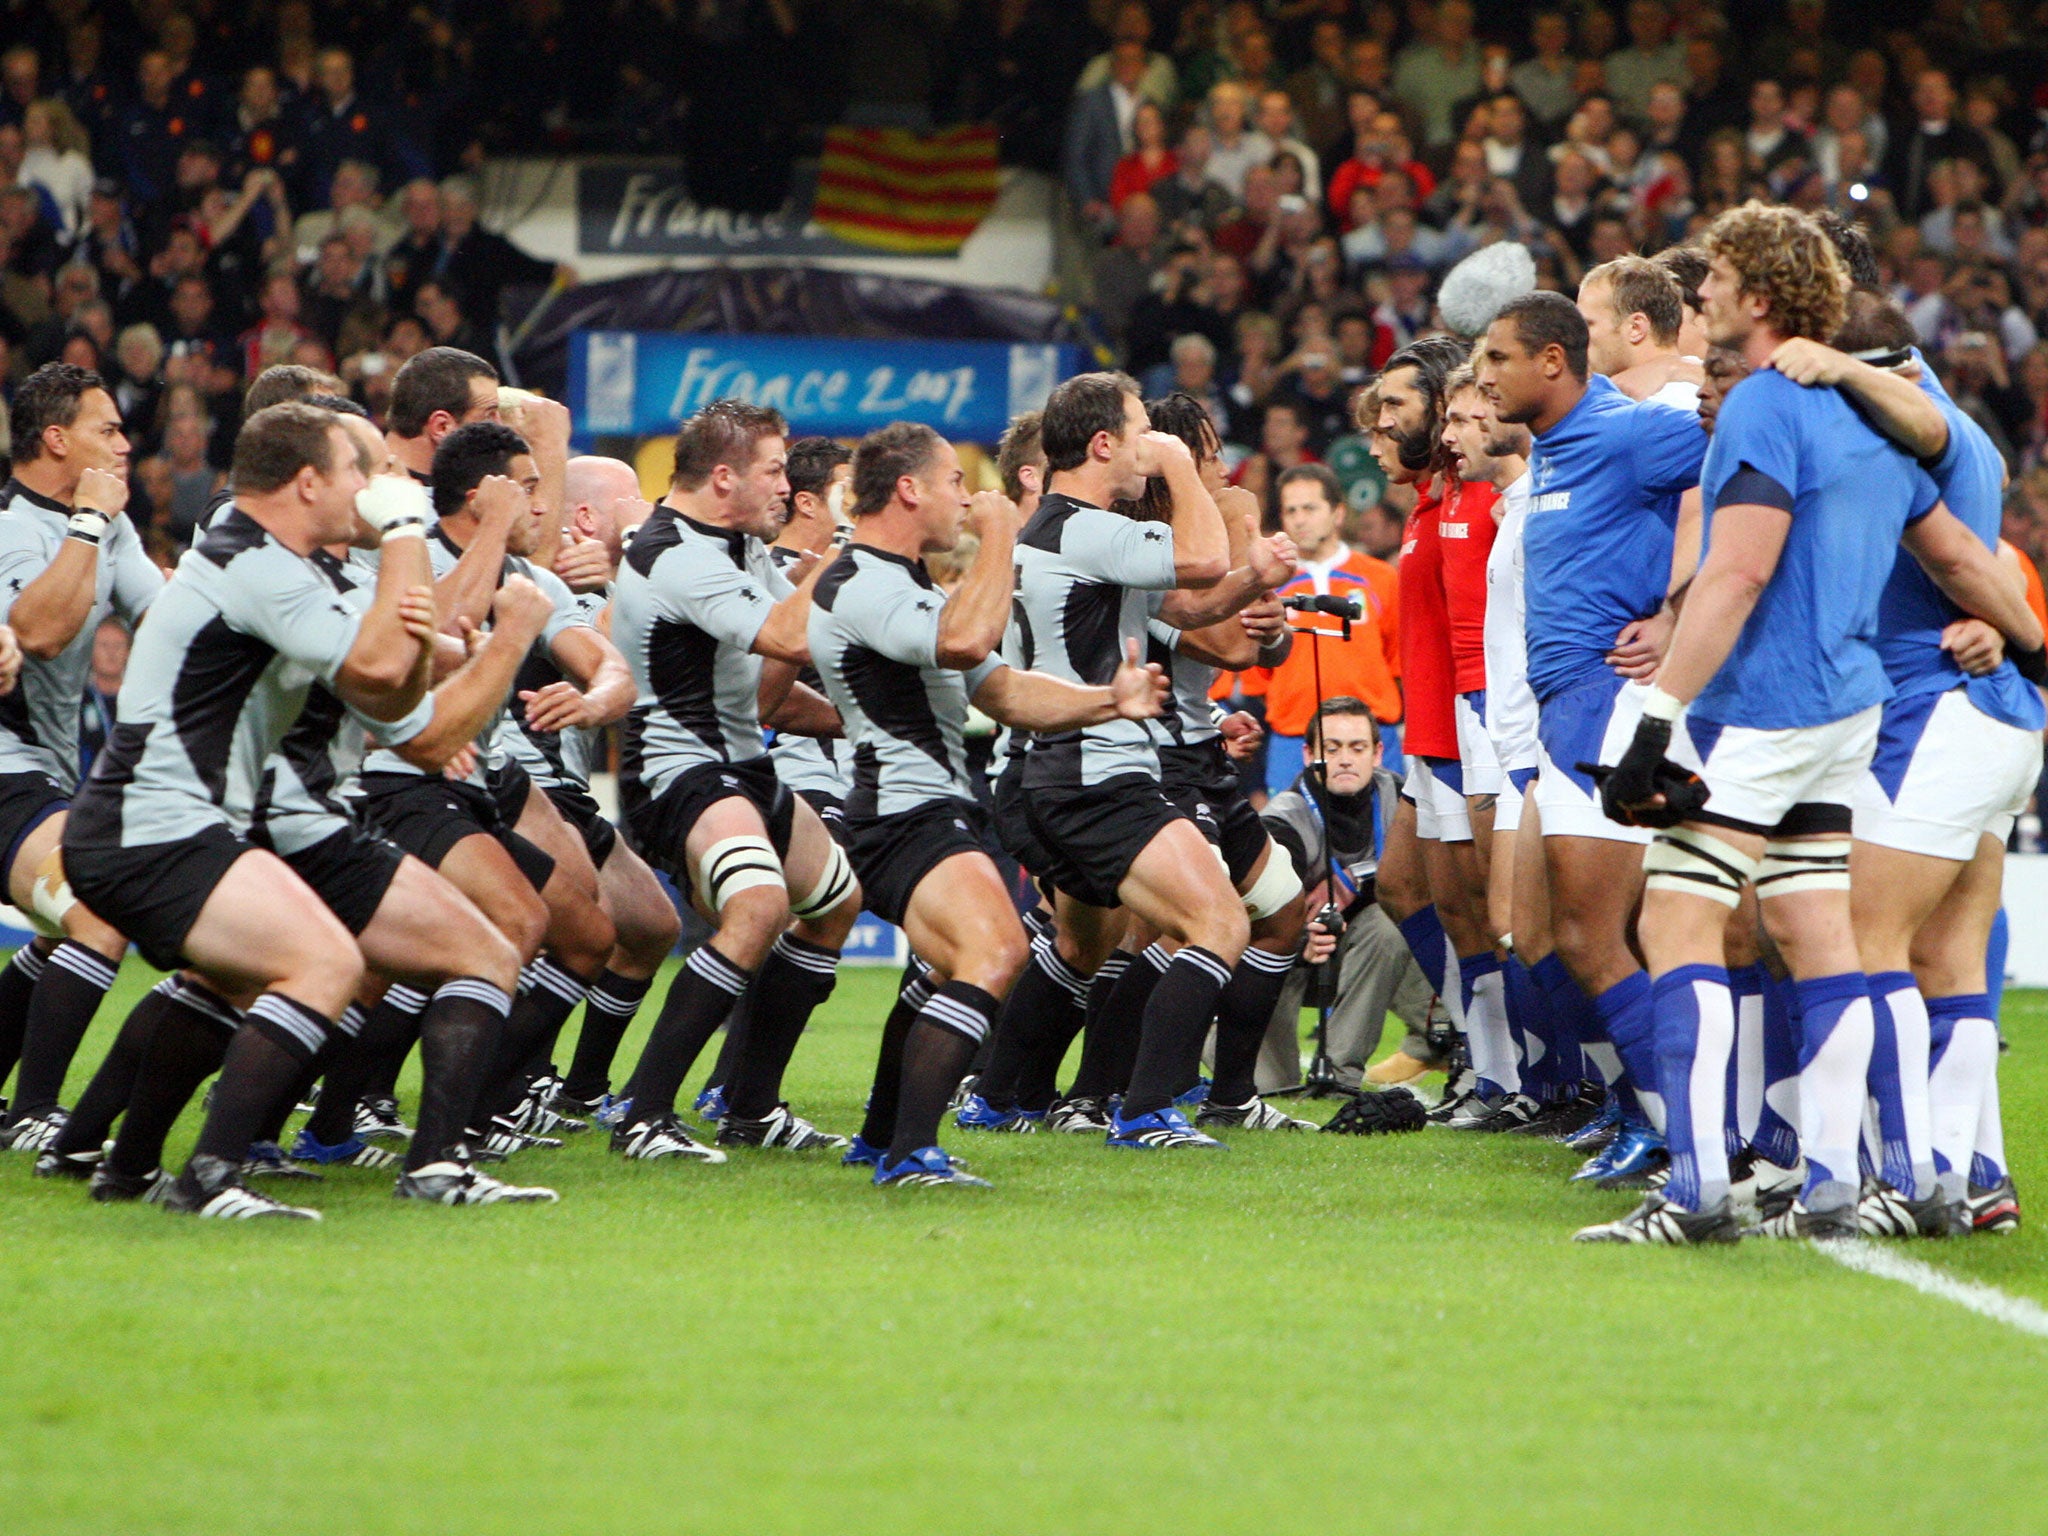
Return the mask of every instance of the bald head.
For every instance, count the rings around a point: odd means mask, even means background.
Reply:
[[[598,456],[571,457],[566,467],[565,494],[570,526],[578,535],[600,541],[616,565],[625,534],[645,520],[652,508],[643,496],[636,471],[622,460]]]

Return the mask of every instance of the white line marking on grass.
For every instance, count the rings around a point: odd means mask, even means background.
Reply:
[[[1821,1254],[1852,1270],[1905,1284],[1926,1295],[1949,1301],[1989,1319],[2039,1337],[2048,1337],[2048,1311],[2029,1299],[2013,1296],[1992,1286],[1958,1278],[1935,1267],[1868,1241],[1812,1243]]]

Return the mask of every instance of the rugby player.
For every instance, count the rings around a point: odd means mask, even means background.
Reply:
[[[923,1004],[899,1039],[886,1038],[877,1083],[890,1074],[888,1055],[898,1055],[894,1120],[887,1143],[861,1138],[845,1161],[873,1165],[876,1185],[978,1185],[937,1146],[938,1121],[1028,954],[1024,929],[986,847],[986,818],[971,792],[962,740],[968,702],[1020,728],[1049,733],[1160,713],[1165,676],[1135,662],[1136,643],[1108,686],[1086,687],[1010,667],[993,655],[1009,620],[1017,513],[1005,496],[985,492],[968,498],[956,451],[929,427],[902,422],[865,437],[852,459],[853,540],[818,582],[808,625],[812,655],[848,729],[855,771],[846,809],[848,843],[870,909],[902,927],[927,967]],[[954,546],[966,513],[979,544],[955,593],[941,598],[923,565],[923,555]]]
[[[39,1153],[55,1138],[64,1117],[58,1101],[71,1061],[127,950],[124,938],[71,896],[58,851],[66,814],[79,774],[78,725],[96,629],[111,613],[135,625],[164,584],[125,511],[129,446],[112,394],[98,374],[53,362],[36,370],[12,397],[13,476],[0,493],[0,614],[16,637],[23,658],[16,686],[0,700],[0,840],[9,900],[34,923],[41,938],[21,948],[0,976],[0,1072],[20,1056],[20,1072],[0,1146]]]
[[[715,929],[680,970],[623,1096],[632,1099],[613,1131],[613,1149],[629,1159],[724,1158],[693,1139],[675,1114],[675,1097],[698,1054],[759,972],[754,1024],[734,1065],[720,1144],[804,1150],[847,1143],[797,1117],[780,1099],[782,1073],[811,1013],[832,992],[840,950],[860,908],[860,888],[844,853],[812,809],[777,779],[762,725],[824,734],[839,730],[837,713],[796,675],[810,659],[806,628],[818,560],[799,560],[794,584],[770,560],[765,544],[780,528],[788,495],[784,421],[774,410],[721,400],[693,415],[680,429],[671,491],[632,540],[619,576],[611,623],[637,687],[622,763],[622,805],[639,848],[673,877]]]
[[[1870,637],[1901,538],[1952,596],[2035,650],[2042,630],[1983,542],[1939,504],[1939,491],[1834,389],[1803,387],[1763,364],[1786,339],[1832,337],[1842,318],[1849,278],[1825,233],[1795,210],[1752,204],[1722,214],[1703,239],[1710,270],[1700,292],[1710,341],[1739,349],[1757,369],[1721,402],[1701,485],[1713,513],[1706,548],[1667,653],[1627,748],[1602,784],[1602,802],[1616,818],[1660,828],[1648,854],[1641,938],[1653,971],[1656,1048],[1672,1155],[1670,1181],[1621,1221],[1581,1231],[1580,1240],[1675,1244],[1734,1241],[1740,1234],[1729,1196],[1723,1099],[1734,1020],[1723,933],[1743,884],[1755,882],[1766,926],[1796,980],[1801,1029],[1800,1119],[1807,1173],[1800,1197],[1750,1230],[1764,1236],[1833,1239],[1857,1235],[1857,1150],[1873,1030],[1871,1003],[1850,918],[1850,801],[1872,758],[1889,683]]]

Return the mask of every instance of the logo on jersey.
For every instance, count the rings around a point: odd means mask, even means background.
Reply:
[[[1147,540],[1153,542],[1160,542],[1164,540],[1165,534],[1163,530],[1156,528],[1149,528],[1144,531],[1143,537]]]
[[[1531,501],[1531,512],[1554,512],[1567,510],[1572,495],[1568,490],[1534,496]]]
[[[1439,536],[1446,539],[1466,540],[1470,535],[1470,525],[1463,523],[1443,523],[1439,525]]]

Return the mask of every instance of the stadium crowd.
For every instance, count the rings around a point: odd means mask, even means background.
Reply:
[[[2038,562],[2048,553],[2048,475],[2048,134],[2038,93],[2048,55],[2041,16],[2004,0],[1934,5],[1915,23],[1873,28],[1866,8],[1811,0],[1759,7],[1676,0],[1495,9],[1481,30],[1470,3],[1116,6],[1105,46],[1081,73],[1064,143],[1064,181],[1102,243],[1093,265],[1097,314],[1119,360],[1152,388],[1171,380],[1206,399],[1233,453],[1283,464],[1327,457],[1346,432],[1346,398],[1396,350],[1431,328],[1434,285],[1463,254],[1505,238],[1532,250],[1542,285],[1573,293],[1589,265],[1690,240],[1719,212],[1753,198],[1839,214],[1869,230],[1886,287],[1908,310],[1922,345],[1962,406],[1993,435],[2013,475],[2007,536]],[[1368,460],[1353,452],[1341,464],[1356,506],[1380,492]],[[1384,553],[1388,536],[1368,525],[1354,542]]]

